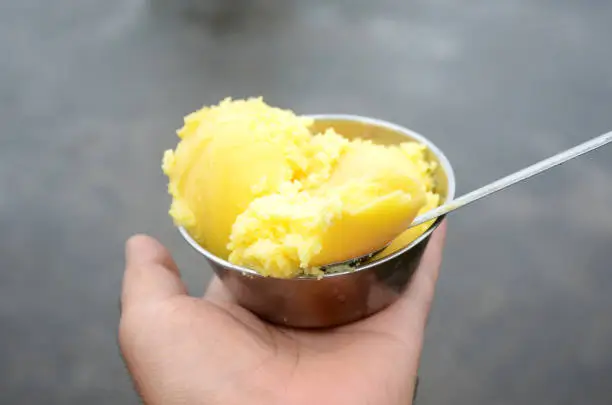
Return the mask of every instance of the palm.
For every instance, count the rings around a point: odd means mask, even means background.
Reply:
[[[195,391],[184,396],[203,398],[214,393],[209,403],[345,404],[408,404],[412,398],[425,324],[439,267],[443,238],[438,236],[432,240],[421,269],[416,273],[409,290],[398,302],[382,312],[363,321],[331,330],[314,331],[294,330],[270,325],[234,303],[219,281],[214,279],[203,300],[177,293],[153,304],[132,305],[131,311],[124,310],[122,322],[130,338],[122,338],[122,348],[137,385],[146,399],[148,389],[143,387],[145,380],[173,382],[185,387],[196,387]],[[136,370],[142,362],[164,365],[151,376]]]

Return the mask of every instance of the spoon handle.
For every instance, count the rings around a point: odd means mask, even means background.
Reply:
[[[457,198],[419,216],[412,222],[409,228],[420,225],[438,217],[446,214],[471,203],[517,183],[532,177],[547,170],[600,147],[612,142],[612,131],[583,143],[532,165]]]

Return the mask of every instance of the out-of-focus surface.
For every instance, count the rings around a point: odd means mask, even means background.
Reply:
[[[447,153],[457,172],[460,193],[612,128],[612,81],[612,3],[604,1],[427,1],[219,0],[167,0],[0,0],[0,321],[0,403],[93,404],[130,404],[136,401],[115,344],[124,239],[134,232],[149,232],[172,249],[193,292],[200,293],[210,271],[180,238],[167,216],[166,184],[159,167],[162,152],[176,143],[174,133],[185,113],[228,96],[263,95],[269,102],[305,113],[342,112],[373,116],[397,122],[430,137]],[[609,257],[612,246],[612,151],[609,147],[452,215],[444,268],[424,350],[419,397],[420,404],[609,404],[612,400],[612,268]],[[197,12],[184,13],[188,3],[207,3]]]

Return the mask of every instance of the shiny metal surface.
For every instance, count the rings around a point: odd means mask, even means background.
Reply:
[[[436,208],[416,218],[412,223],[409,228],[420,225],[438,217],[449,213],[520,182],[528,179],[575,158],[604,146],[612,141],[612,132],[608,132],[548,158],[527,167],[463,195]]]
[[[612,142],[612,132],[608,132],[557,154],[504,177],[463,195],[455,199],[449,201],[415,218],[407,229],[426,223],[493,194],[564,163],[572,159],[597,149]],[[383,250],[391,242],[370,253],[345,261],[331,264],[327,267],[357,264],[367,260]]]
[[[408,284],[412,275],[419,264],[430,235],[444,218],[440,218],[421,236],[399,251],[371,262],[365,262],[352,270],[330,273],[320,278],[304,276],[292,279],[281,279],[261,276],[253,270],[232,264],[215,256],[199,245],[182,227],[178,229],[189,244],[205,257],[208,263],[241,305],[268,321],[286,326],[306,328],[317,328],[337,326],[364,318],[383,309],[395,301]],[[394,144],[411,139],[427,145],[430,158],[439,164],[435,174],[436,190],[444,201],[452,200],[455,192],[455,181],[453,169],[444,154],[428,139],[410,130],[382,120],[350,115],[314,115],[315,120],[314,131],[330,127],[348,138],[363,138],[382,144]]]

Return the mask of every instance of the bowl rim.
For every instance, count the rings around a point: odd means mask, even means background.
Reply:
[[[289,279],[262,275],[256,271],[245,267],[233,264],[226,260],[216,256],[197,243],[183,226],[178,227],[179,232],[192,248],[204,256],[210,261],[219,265],[225,269],[239,272],[246,276],[283,280],[305,281],[309,280],[344,276],[372,269],[405,253],[429,237],[444,219],[445,215],[440,217],[421,235],[408,245],[386,256],[353,269],[326,274],[322,276],[302,275]],[[435,155],[447,178],[447,194],[445,202],[451,201],[455,197],[456,185],[455,174],[453,168],[445,154],[430,140],[419,133],[397,124],[381,119],[351,114],[302,114],[302,116],[311,118],[315,120],[331,120],[360,122],[390,129],[422,143]]]

